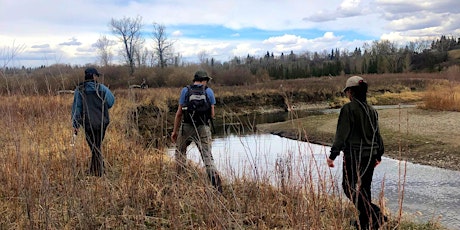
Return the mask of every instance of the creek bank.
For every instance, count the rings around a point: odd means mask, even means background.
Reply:
[[[458,138],[460,131],[460,112],[449,112],[429,111],[417,108],[402,108],[400,109],[387,109],[379,110],[380,126],[385,145],[385,155],[394,159],[407,161],[415,163],[453,170],[460,171],[460,156]],[[257,125],[258,132],[269,133],[292,139],[328,146],[332,144],[338,117],[338,114],[326,114],[322,115],[315,115],[284,122]]]
[[[323,109],[330,108],[327,102],[337,95],[330,92],[308,92],[301,91],[297,92],[292,92],[288,94],[284,92],[262,93],[259,94],[251,93],[243,95],[216,96],[216,120],[222,120],[241,115],[256,114],[261,114],[277,112],[316,109],[322,108]],[[175,115],[178,107],[177,99],[169,99],[161,106],[155,105],[154,103],[141,105],[136,108],[130,115],[130,119],[137,128],[139,136],[142,138],[145,145],[150,147],[161,148],[170,144],[170,140],[169,136],[173,127]]]

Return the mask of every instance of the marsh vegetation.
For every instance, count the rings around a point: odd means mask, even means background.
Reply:
[[[286,184],[282,189],[269,185],[263,177],[256,180],[245,176],[224,181],[224,192],[220,195],[210,186],[201,168],[191,165],[186,176],[176,176],[172,159],[165,155],[165,144],[167,145],[179,88],[115,89],[116,104],[111,112],[112,121],[102,148],[107,167],[107,174],[100,179],[86,175],[90,154],[83,136],[78,135],[75,144],[71,147],[72,129],[70,123],[70,110],[72,95],[66,94],[56,95],[55,80],[62,86],[77,83],[78,77],[64,77],[58,73],[45,74],[39,84],[30,76],[23,81],[12,78],[3,78],[0,108],[1,113],[0,154],[0,205],[2,211],[0,229],[93,229],[97,228],[156,229],[317,229],[351,229],[350,222],[355,216],[353,205],[342,201],[342,194],[331,192],[324,185],[328,178],[322,178],[319,182],[309,180],[307,173],[304,181]],[[305,106],[321,106],[338,108],[343,102],[340,91],[346,76],[270,81],[238,86],[212,86],[217,96],[219,117],[250,112],[265,112],[288,109],[294,111]],[[420,108],[458,111],[457,80],[458,72],[453,71],[452,76],[438,73],[426,74],[372,75],[366,76],[371,86],[371,101],[376,104],[420,103]],[[425,223],[413,223],[412,217],[390,213],[391,220],[384,229],[443,229],[436,220]],[[323,133],[311,133],[310,125],[298,125],[297,134],[318,135]],[[404,136],[395,136],[394,142],[406,140]],[[399,152],[403,155],[409,150],[404,148]]]

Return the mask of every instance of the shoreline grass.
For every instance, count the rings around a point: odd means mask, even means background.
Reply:
[[[134,229],[229,229],[271,229],[275,228],[290,229],[350,229],[348,224],[354,213],[348,203],[342,203],[340,194],[331,197],[323,193],[311,193],[309,188],[301,184],[287,184],[283,190],[266,184],[263,180],[257,181],[241,178],[225,185],[224,194],[220,195],[209,186],[204,173],[198,168],[191,167],[191,172],[185,176],[176,176],[172,160],[164,156],[164,150],[144,146],[136,128],[130,117],[133,110],[145,102],[145,98],[127,92],[127,94],[117,93],[117,103],[111,112],[112,123],[109,127],[103,147],[107,168],[107,174],[101,178],[90,177],[86,175],[90,154],[82,134],[78,135],[75,147],[70,146],[72,132],[70,118],[71,95],[47,96],[27,96],[23,95],[1,96],[0,110],[4,115],[0,121],[2,126],[0,156],[0,180],[2,184],[0,191],[0,205],[3,211],[0,220],[0,229],[117,229],[121,228]],[[402,221],[391,223],[401,229],[414,229],[408,226],[430,226],[423,229],[441,229],[436,222],[418,224]]]

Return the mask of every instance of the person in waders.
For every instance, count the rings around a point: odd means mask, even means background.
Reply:
[[[111,91],[104,85],[97,82],[94,78],[94,76],[100,77],[100,73],[94,68],[90,67],[85,70],[85,77],[83,82],[76,87],[74,94],[74,98],[72,108],[72,123],[74,130],[74,135],[78,134],[78,130],[82,125],[85,132],[85,137],[92,154],[89,171],[90,175],[102,177],[104,171],[104,162],[101,147],[105,134],[107,128],[110,122],[109,114],[109,110],[114,105],[115,99]]]
[[[341,151],[344,153],[343,158],[343,178],[342,185],[345,195],[353,202],[359,213],[359,220],[352,223],[356,229],[378,229],[386,219],[378,206],[372,203],[371,189],[371,185],[373,177],[374,169],[381,162],[381,158],[384,153],[384,144],[379,130],[378,115],[377,111],[367,103],[367,97],[368,85],[362,77],[358,76],[351,76],[346,82],[346,86],[343,91],[345,92],[350,101],[341,108],[340,112],[334,141],[327,159],[327,163],[329,167],[334,167],[334,161]]]
[[[179,174],[184,173],[186,165],[186,154],[187,148],[193,141],[201,154],[202,160],[206,168],[206,173],[212,184],[219,192],[222,192],[222,184],[221,179],[215,165],[211,150],[212,138],[210,123],[215,115],[215,107],[216,101],[213,90],[207,86],[208,81],[211,79],[204,70],[197,70],[193,79],[193,84],[187,86],[182,89],[180,95],[178,108],[175,116],[174,127],[171,136],[172,143],[176,143],[175,157],[177,166],[177,170]]]

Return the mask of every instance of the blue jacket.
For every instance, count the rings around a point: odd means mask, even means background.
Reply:
[[[104,125],[108,125],[110,121],[108,110],[114,105],[115,101],[114,95],[112,93],[106,86],[95,81],[91,80],[92,81],[86,81],[82,83],[75,89],[71,115],[72,119],[72,125],[74,128],[78,128],[82,125],[90,125],[94,127]]]

